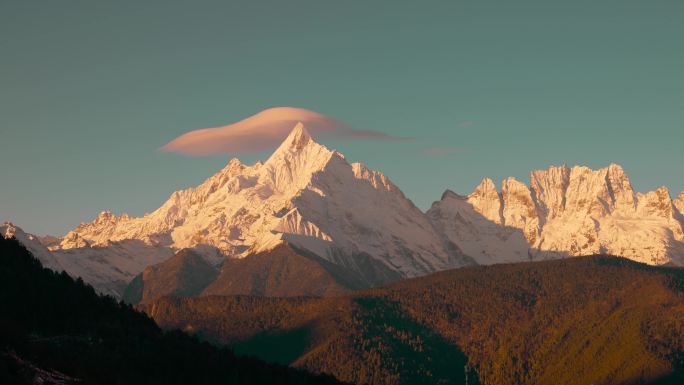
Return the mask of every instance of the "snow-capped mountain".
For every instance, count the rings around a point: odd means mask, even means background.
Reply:
[[[499,193],[491,180],[485,179],[467,198],[450,192],[445,193],[440,201],[434,203],[427,214],[436,227],[443,229],[445,237],[460,247],[468,255],[483,264],[529,260],[602,253],[622,256],[650,264],[667,264],[684,265],[684,218],[681,213],[684,206],[684,192],[673,200],[665,186],[645,194],[634,192],[627,176],[620,166],[614,164],[595,171],[583,166],[568,167],[562,166],[531,172],[531,188],[513,178],[504,179]]]
[[[233,158],[226,167],[197,187],[176,192],[157,210],[143,217],[119,216],[103,211],[93,222],[82,224],[65,236],[58,245],[50,247],[64,268],[112,294],[120,295],[123,286],[146,267],[169,258],[176,249],[193,248],[217,266],[225,258],[241,258],[270,249],[284,242],[359,274],[367,280],[369,285],[377,284],[374,277],[392,274],[402,277],[411,277],[472,263],[453,246],[449,247],[425,215],[383,174],[369,169],[358,163],[349,164],[341,154],[315,142],[302,124],[298,124],[267,161],[248,166]],[[371,274],[369,266],[378,271]]]
[[[220,282],[208,282],[210,288],[233,292],[262,292],[254,279],[235,280],[233,270],[252,276],[269,276],[269,290],[281,290],[285,279],[306,277],[301,266],[293,270],[289,264],[306,264],[315,273],[316,281],[298,283],[293,295],[308,295],[321,288],[331,291],[367,287],[465,265],[524,261],[601,253],[618,255],[652,264],[684,265],[684,192],[673,200],[665,187],[645,194],[634,192],[624,171],[617,164],[595,171],[583,166],[551,168],[532,172],[530,186],[510,177],[504,180],[499,191],[492,180],[486,178],[468,197],[448,191],[423,214],[386,176],[359,163],[348,163],[343,155],[315,142],[300,122],[267,161],[245,166],[236,158],[197,187],[175,192],[160,208],[140,218],[103,211],[91,223],[83,223],[60,239],[35,237],[8,223],[0,228],[4,236],[16,236],[48,267],[81,277],[99,291],[119,298],[136,276],[143,291],[155,288],[154,274],[140,275],[146,268],[164,263],[182,249],[191,249],[219,272]],[[156,270],[168,276],[184,270],[161,265]],[[258,263],[229,263],[225,261],[259,257]]]
[[[13,237],[23,244],[26,249],[30,251],[41,263],[43,266],[56,271],[60,271],[64,270],[55,257],[41,241],[39,238],[31,234],[26,233],[20,228],[8,222],[0,225],[0,236],[7,238],[11,238]]]

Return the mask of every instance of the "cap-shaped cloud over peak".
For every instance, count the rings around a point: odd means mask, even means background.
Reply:
[[[257,153],[275,148],[292,130],[299,123],[303,124],[311,135],[318,137],[325,136],[368,138],[389,140],[394,139],[401,139],[376,131],[355,129],[334,118],[307,109],[290,107],[277,107],[267,109],[237,122],[224,126],[194,130],[186,133],[172,140],[160,149],[165,152],[174,152],[192,156],[203,156],[223,154],[244,154]]]

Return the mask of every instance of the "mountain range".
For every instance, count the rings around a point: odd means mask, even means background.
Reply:
[[[684,192],[673,200],[665,186],[649,193],[635,193],[624,170],[616,164],[595,171],[583,166],[556,166],[531,172],[529,186],[513,178],[504,179],[499,190],[491,179],[486,179],[467,197],[448,191],[426,212],[422,212],[386,176],[359,163],[349,163],[342,154],[315,142],[301,122],[266,161],[244,166],[237,158],[197,187],[174,192],[160,208],[140,218],[103,211],[91,223],[83,223],[62,237],[36,237],[7,222],[0,229],[4,237],[15,236],[47,267],[79,277],[102,293],[136,302],[146,301],[165,295],[249,294],[271,296],[325,295],[372,287],[457,267],[550,259],[593,254],[617,255],[653,265],[684,265]]]

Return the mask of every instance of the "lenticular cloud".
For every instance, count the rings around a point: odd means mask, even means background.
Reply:
[[[297,123],[301,122],[313,136],[318,136],[358,137],[380,139],[398,139],[398,138],[376,131],[354,129],[336,119],[307,109],[287,107],[277,107],[265,110],[235,123],[220,127],[199,129],[188,132],[172,140],[160,149],[165,152],[173,152],[191,156],[203,156],[223,154],[248,154],[261,152],[275,148],[287,135]]]

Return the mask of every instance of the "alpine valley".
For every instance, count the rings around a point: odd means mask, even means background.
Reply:
[[[684,191],[674,200],[665,186],[648,193],[634,192],[625,171],[616,163],[595,171],[583,166],[556,166],[531,172],[529,186],[513,178],[504,179],[499,189],[491,179],[485,179],[466,197],[447,190],[427,212],[422,212],[384,175],[359,163],[349,163],[342,154],[315,142],[300,122],[266,161],[245,166],[236,158],[199,186],[174,192],[160,208],[140,218],[103,211],[91,223],[83,223],[61,238],[34,236],[7,222],[0,229],[3,235],[19,239],[45,266],[83,279],[99,292],[137,304],[167,295],[195,296],[241,294],[268,296],[334,295],[458,267],[544,260],[595,254],[616,255],[652,265],[684,266]]]
[[[684,379],[684,192],[673,199],[665,187],[646,193],[635,192],[624,170],[615,163],[596,171],[583,166],[556,166],[531,172],[529,185],[510,177],[498,187],[486,178],[466,197],[448,190],[423,213],[386,177],[316,142],[300,122],[266,161],[247,166],[236,159],[198,186],[173,193],[160,208],[139,218],[103,211],[91,223],[83,223],[62,237],[32,235],[6,221],[0,228],[0,296],[3,306],[0,324],[0,382],[17,384],[246,383],[411,385],[416,384],[679,384]]]

